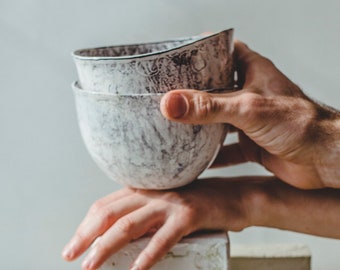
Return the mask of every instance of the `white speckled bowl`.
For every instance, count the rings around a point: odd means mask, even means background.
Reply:
[[[98,92],[121,94],[165,93],[170,90],[184,88],[203,90],[209,89],[232,88],[234,83],[233,48],[233,28],[208,36],[199,36],[152,43],[135,44],[93,48],[77,50],[73,54],[78,74],[79,82],[82,88]]]
[[[82,136],[89,153],[100,168],[113,180],[123,185],[144,189],[168,189],[186,185],[192,181],[204,170],[208,167],[215,157],[223,142],[228,128],[226,124],[195,125],[183,124],[169,121],[162,116],[159,106],[162,94],[149,94],[119,95],[81,90],[75,82],[73,86],[79,123]]]

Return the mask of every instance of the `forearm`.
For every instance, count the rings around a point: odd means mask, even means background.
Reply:
[[[250,225],[255,226],[261,226],[293,231],[327,237],[340,238],[340,189],[301,190],[295,188],[276,180],[271,181],[267,181],[258,185],[255,189],[249,192],[253,195],[247,197],[251,200],[247,211],[250,217]]]

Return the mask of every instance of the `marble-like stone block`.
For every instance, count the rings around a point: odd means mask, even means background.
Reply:
[[[150,269],[154,270],[193,270],[197,269],[202,270],[228,270],[229,246],[227,233],[217,232],[215,233],[205,233],[192,235],[184,238],[171,249],[164,258],[159,261],[155,266]],[[134,260],[146,245],[150,238],[145,237],[134,241],[130,243],[124,248],[109,258],[99,270],[124,270],[129,269]]]

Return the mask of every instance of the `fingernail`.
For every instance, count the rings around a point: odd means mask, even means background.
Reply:
[[[62,254],[63,258],[64,258],[68,260],[72,259],[74,256],[74,252],[75,254],[74,249],[76,244],[73,240],[67,244],[64,248],[62,252]]]
[[[171,118],[180,118],[186,114],[188,109],[188,102],[185,96],[184,96],[180,94],[174,93],[169,95],[166,101],[166,106],[167,112]]]
[[[94,264],[94,259],[97,253],[97,249],[95,248],[93,248],[89,253],[84,260],[82,264],[82,268],[85,269],[92,269]]]
[[[140,269],[137,265],[133,265],[131,269],[130,267],[130,270],[140,270]]]

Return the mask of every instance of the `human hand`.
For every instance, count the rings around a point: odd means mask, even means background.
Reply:
[[[84,220],[80,225],[75,235],[63,252],[63,257],[67,260],[73,260],[82,254],[98,236],[102,236],[94,245],[83,263],[83,270],[90,270],[97,269],[111,254],[116,252],[133,239],[136,239],[149,232],[155,232],[150,242],[136,260],[134,265],[139,267],[130,269],[148,269],[160,259],[174,245],[183,237],[195,231],[209,229],[240,231],[248,225],[245,210],[241,197],[242,188],[241,181],[222,181],[216,180],[202,181],[196,180],[191,185],[171,191],[159,191],[137,190],[129,188],[125,188],[99,200],[93,204]]]
[[[161,110],[164,116],[171,120],[187,123],[202,124],[222,122],[231,124],[239,130],[239,143],[223,147],[213,166],[222,166],[251,161],[258,162],[284,181],[294,186],[306,189],[328,187],[340,187],[340,165],[338,161],[340,156],[340,114],[335,110],[319,104],[313,101],[305,95],[297,85],[292,82],[274,66],[272,62],[251,50],[242,42],[236,41],[235,45],[236,65],[242,90],[230,93],[221,93],[215,94],[192,90],[175,90],[166,94],[161,101]]]
[[[95,270],[112,254],[116,252],[129,242],[147,233],[154,233],[149,243],[136,259],[131,269],[145,270],[150,268],[176,244],[182,237],[199,230],[220,230],[239,231],[250,226],[263,226],[288,230],[323,236],[340,238],[340,219],[338,214],[340,210],[340,189],[302,190],[290,186],[272,177],[240,177],[229,179],[210,179],[196,180],[188,186],[168,191],[151,191],[126,188],[102,198],[93,204],[85,218],[78,228],[75,235],[64,250],[63,257],[67,260],[74,260],[92,246],[83,263],[83,270]]]

